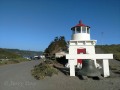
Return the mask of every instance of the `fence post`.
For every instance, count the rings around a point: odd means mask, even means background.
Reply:
[[[109,68],[109,64],[108,59],[103,59],[103,76],[106,77],[110,76]]]
[[[69,61],[70,67],[70,76],[75,76],[75,68],[74,59],[70,59]]]

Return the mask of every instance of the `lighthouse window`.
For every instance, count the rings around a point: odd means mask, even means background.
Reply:
[[[83,33],[86,33],[86,30],[82,30]]]
[[[82,33],[86,33],[86,27],[82,27]]]
[[[88,35],[89,34],[89,30],[87,30]]]
[[[89,35],[89,29],[87,27],[87,32]]]
[[[76,32],[79,33],[80,33],[80,27],[77,27],[77,28]]]
[[[87,32],[89,35],[90,32],[88,26],[87,28]]]

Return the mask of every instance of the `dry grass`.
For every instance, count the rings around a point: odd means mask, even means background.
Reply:
[[[43,79],[47,76],[51,76],[50,77],[55,74],[58,74],[58,70],[53,67],[53,62],[49,60],[50,61],[46,61],[41,63],[40,64],[35,66],[33,70],[31,70],[32,75],[37,79],[40,80],[38,79]]]

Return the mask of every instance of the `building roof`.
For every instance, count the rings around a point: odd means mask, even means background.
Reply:
[[[81,27],[79,26],[88,27],[90,28],[90,27],[82,23],[82,20],[81,20],[78,22],[80,23],[75,26],[70,29],[72,29],[76,27]]]

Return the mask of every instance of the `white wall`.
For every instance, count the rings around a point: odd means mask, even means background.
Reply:
[[[93,54],[95,54],[95,47],[93,45],[85,46],[75,46],[71,45],[73,46],[69,46],[69,54],[75,55],[76,53],[77,55],[77,49],[80,48],[86,48],[86,53]],[[77,60],[78,59],[74,60],[76,66],[77,64]],[[96,64],[96,61],[95,62]]]
[[[72,40],[90,40],[90,34],[86,33],[77,33],[72,35]]]
[[[77,55],[77,49],[80,48],[86,48],[86,53],[93,54],[95,53],[95,47],[91,45],[87,46],[69,46],[69,54],[75,54],[76,53]]]

